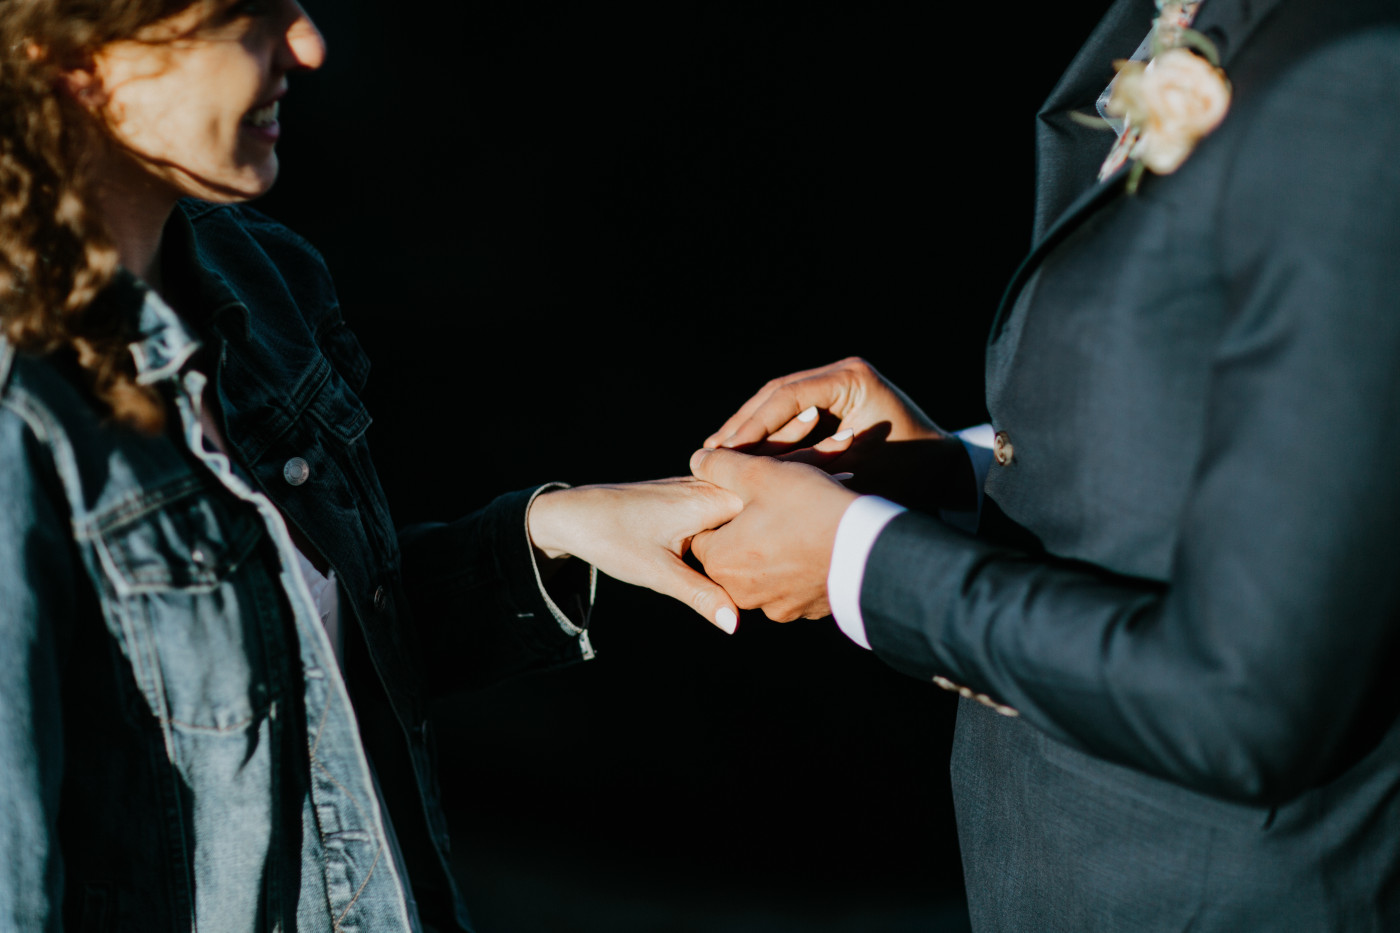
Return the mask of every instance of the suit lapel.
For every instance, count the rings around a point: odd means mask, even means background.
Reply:
[[[1085,191],[1061,214],[1059,218],[1036,244],[1017,269],[1003,295],[991,331],[990,340],[994,341],[1000,334],[1021,289],[1049,251],[1094,210],[1118,194],[1124,185],[1128,169],[1123,167],[1101,183],[1097,183]]]
[[[990,333],[995,341],[1022,287],[1047,254],[1092,213],[1121,193],[1127,173],[1126,165],[1100,184],[1092,179],[1111,142],[1111,133],[1077,125],[1067,115],[1073,111],[1092,113],[1096,99],[1113,75],[1112,59],[1130,54],[1146,33],[1156,12],[1153,0],[1117,0],[1076,57],[1037,115],[1037,192],[1035,238],[1032,250],[1019,266],[1004,293]],[[1219,49],[1227,72],[1231,61],[1257,27],[1281,0],[1206,0],[1193,27],[1209,36]],[[1104,146],[1092,146],[1092,133],[1105,137]],[[1094,64],[1101,60],[1107,68]]]
[[[1215,43],[1222,58],[1222,66],[1228,69],[1238,49],[1246,44],[1258,26],[1266,20],[1282,0],[1206,0],[1194,25],[1196,30],[1205,34]]]
[[[1131,54],[1146,33],[1156,11],[1153,0],[1117,0],[1076,55],[1036,115],[1036,195],[1033,243],[1042,240],[1049,227],[1075,199],[1095,184],[1097,170],[1113,139],[1111,132],[1078,125],[1068,115],[1073,112],[1092,113],[1096,99],[1114,76],[1113,60]]]

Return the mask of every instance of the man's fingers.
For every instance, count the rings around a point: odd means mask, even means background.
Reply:
[[[757,464],[764,462],[763,458],[724,448],[703,448],[692,455],[690,466],[694,476],[735,494],[746,504],[750,498],[750,478],[747,474]]]
[[[703,565],[705,564],[705,557],[709,550],[711,536],[715,533],[714,530],[706,530],[698,533],[691,538],[689,549],[689,553]]]
[[[804,463],[826,469],[827,465],[848,451],[854,438],[854,431],[845,429],[811,446],[779,455],[775,458],[783,461]]]
[[[789,423],[805,417],[808,423],[814,423],[819,410],[830,410],[848,394],[842,372],[850,361],[842,361],[835,364],[801,371],[769,381],[702,444],[706,447],[737,447],[756,443],[772,436],[781,429],[798,430]],[[799,434],[792,441],[805,435]]]
[[[694,483],[698,497],[699,511],[697,516],[698,526],[703,529],[714,529],[734,519],[742,510],[744,503],[741,497],[732,491],[712,484],[704,484],[691,479],[687,481]]]
[[[801,441],[809,435],[817,426],[819,412],[816,406],[808,406],[786,423],[768,435],[767,440],[777,445],[791,445]]]
[[[738,426],[748,421],[752,414],[767,398],[771,389],[766,386],[761,391],[750,398],[732,415],[727,419],[723,425],[703,442],[702,446],[709,448],[719,446],[721,442],[732,435]]]
[[[716,432],[706,439],[702,446],[709,447],[720,446],[721,442],[732,435],[739,426],[748,422],[759,408],[769,402],[775,391],[779,390],[786,382],[804,375],[800,373],[771,380],[745,402]]]
[[[830,411],[840,417],[846,395],[842,380],[837,376],[823,374],[785,383],[774,390],[746,419],[734,426],[732,432],[717,441],[716,447],[742,447],[770,439],[790,442],[800,440],[816,423],[821,411]]]

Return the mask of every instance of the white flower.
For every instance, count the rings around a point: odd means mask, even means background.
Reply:
[[[1158,175],[1171,174],[1185,161],[1200,140],[1218,126],[1228,109],[1231,96],[1230,86],[1220,69],[1185,48],[1170,48],[1158,55],[1146,66],[1133,62],[1119,63],[1120,73],[1107,109],[1114,116],[1125,117],[1139,134],[1130,156]]]

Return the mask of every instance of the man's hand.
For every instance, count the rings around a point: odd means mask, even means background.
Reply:
[[[869,431],[880,435],[881,440],[900,442],[937,440],[945,434],[906,396],[864,360],[853,357],[837,363],[771,380],[704,442],[703,447],[750,447],[754,453],[770,453],[793,447],[816,429],[818,412],[825,411],[840,419],[835,434],[850,430],[858,440]]]
[[[576,556],[616,579],[655,590],[684,602],[730,635],[738,624],[735,604],[722,587],[690,567],[683,560],[697,532],[719,526],[733,518],[742,506],[738,497],[706,482],[686,477],[639,483],[588,486],[544,492],[533,501],[527,520],[531,542],[547,559]]]
[[[784,622],[800,618],[820,618],[830,614],[826,586],[832,550],[839,521],[855,495],[819,469],[802,463],[780,461],[724,449],[702,449],[692,456],[691,467],[695,476],[732,492],[743,502],[743,512],[722,527],[695,535],[690,546],[712,580],[721,584],[741,608],[760,608],[773,621]]]
[[[977,507],[975,476],[962,443],[939,428],[907,397],[865,361],[854,357],[817,369],[804,371],[770,381],[703,444],[707,448],[737,448],[817,465],[831,472],[850,472],[850,489],[880,495],[911,508],[931,512],[940,509],[966,510]],[[829,415],[824,426],[836,432],[798,450],[823,422],[818,420],[820,411]],[[831,416],[840,421],[831,429]]]

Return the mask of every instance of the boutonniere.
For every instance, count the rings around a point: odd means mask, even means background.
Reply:
[[[1110,120],[1074,114],[1075,120],[1088,125],[1119,129],[1119,137],[1098,175],[1102,181],[1131,159],[1126,191],[1134,194],[1146,169],[1160,175],[1172,174],[1187,159],[1199,141],[1215,129],[1223,119],[1230,105],[1231,87],[1219,65],[1219,56],[1213,42],[1188,27],[1196,5],[1158,1],[1159,13],[1149,39],[1149,60],[1119,60],[1114,63],[1117,73],[1102,109]]]

